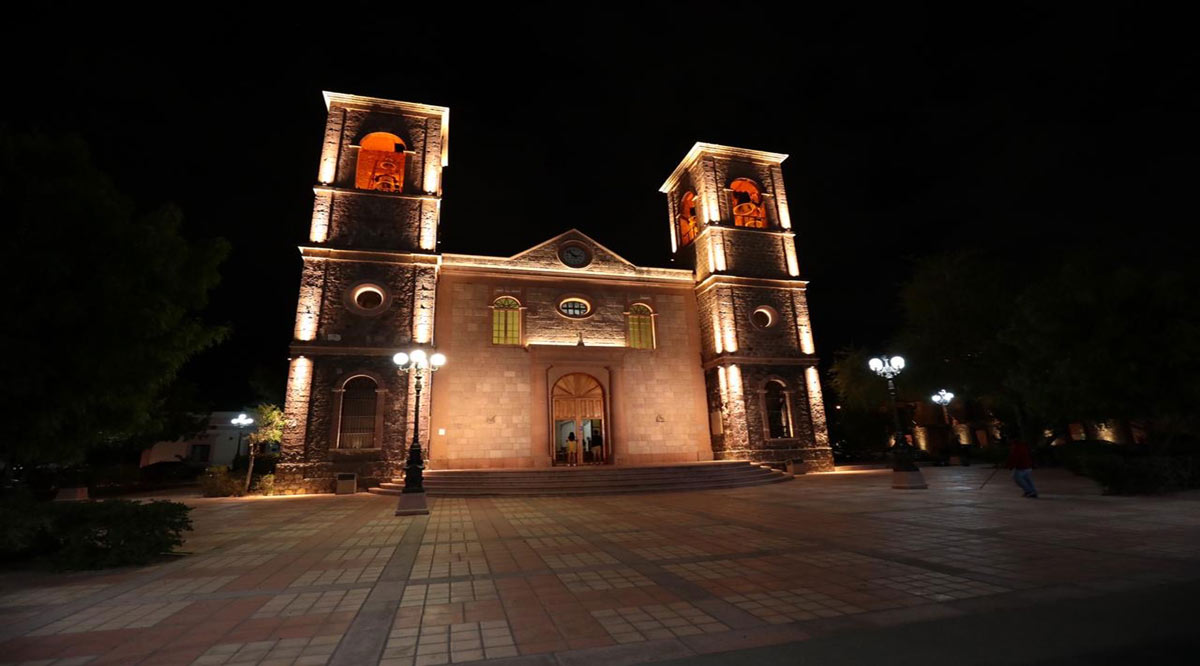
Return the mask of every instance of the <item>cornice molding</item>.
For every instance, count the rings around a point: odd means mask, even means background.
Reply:
[[[441,162],[443,167],[448,166],[449,107],[392,100],[327,91],[323,91],[323,97],[328,111],[336,106],[341,107],[368,110],[376,110],[388,112],[439,118],[441,133]]]
[[[435,254],[346,249],[329,247],[298,246],[301,256],[305,258],[316,258],[337,261],[349,261],[394,264],[418,264],[440,266],[442,256]]]
[[[740,365],[771,365],[816,366],[820,359],[814,355],[799,357],[757,357],[734,354],[723,354],[705,361],[702,366],[706,371],[715,367],[735,364]]]
[[[791,290],[806,291],[808,282],[803,280],[791,279],[752,278],[718,273],[711,274],[703,280],[696,284],[696,294],[700,295],[715,287],[724,286],[733,286],[753,288],[786,289]]]
[[[692,164],[706,156],[710,156],[728,159],[738,159],[773,165],[781,164],[789,155],[783,154],[701,142],[696,142],[660,188],[660,192],[667,193],[673,190],[683,172],[690,168]]]

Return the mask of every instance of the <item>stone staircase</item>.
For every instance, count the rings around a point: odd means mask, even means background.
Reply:
[[[789,480],[794,478],[789,474],[747,461],[712,461],[704,462],[631,467],[597,466],[562,467],[527,469],[488,469],[426,470],[424,477],[424,487],[430,496],[529,496],[588,495],[702,490],[760,485]],[[373,494],[400,495],[403,487],[401,478],[368,490]]]

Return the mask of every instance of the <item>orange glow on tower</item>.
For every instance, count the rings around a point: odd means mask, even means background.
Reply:
[[[405,143],[398,137],[390,133],[379,132],[366,135],[362,140],[357,160],[356,179],[356,188],[364,190],[374,190],[384,192],[400,192],[403,188],[405,164]]]
[[[694,241],[698,232],[698,222],[696,214],[696,196],[694,192],[688,191],[682,198],[680,206],[680,214],[678,220],[680,246],[686,246]]]
[[[733,181],[729,187],[732,191],[734,222],[735,226],[753,228],[766,228],[766,215],[762,197],[759,187],[751,179],[740,178]]]

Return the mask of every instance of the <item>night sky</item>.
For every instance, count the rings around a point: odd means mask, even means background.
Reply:
[[[324,121],[323,90],[450,106],[450,165],[446,168],[440,250],[508,256],[575,226],[639,265],[671,265],[665,198],[656,190],[696,140],[788,153],[783,171],[819,350],[826,358],[845,345],[880,345],[896,327],[895,293],[920,257],[952,247],[986,248],[1016,239],[1069,252],[1103,238],[1137,252],[1142,234],[1165,232],[1179,215],[1171,202],[1195,180],[1195,153],[1183,138],[1197,119],[1196,52],[1184,21],[1088,5],[1087,10],[1050,13],[1005,2],[1000,10],[957,15],[908,9],[895,15],[852,11],[773,18],[765,9],[693,6],[675,15],[596,13],[572,19],[558,5],[467,18],[450,10],[424,29],[415,5],[378,16],[330,14],[322,27],[228,19],[149,33],[64,25],[9,25],[28,34],[52,27],[56,37],[35,49],[9,40],[3,48],[9,76],[4,121],[14,128],[79,133],[88,141],[98,164],[144,209],[173,201],[184,210],[189,237],[226,237],[234,248],[206,318],[234,326],[231,339],[191,362],[183,372],[217,408],[234,409],[257,398],[248,379],[254,374],[282,391],[300,269],[296,246],[306,241]]]

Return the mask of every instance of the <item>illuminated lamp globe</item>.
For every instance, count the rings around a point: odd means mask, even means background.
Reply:
[[[882,360],[878,358],[871,358],[868,363],[869,367],[872,371],[877,372],[882,369],[884,364]]]
[[[425,352],[419,348],[411,352],[410,357],[414,365],[423,366],[427,363],[427,356]]]
[[[399,366],[403,366],[407,364],[409,360],[409,355],[403,352],[399,352],[394,355],[392,360],[395,364]]]
[[[897,370],[902,370],[905,366],[905,361],[903,357],[899,356],[895,356],[891,358],[890,362],[893,368]]]
[[[430,363],[434,368],[438,368],[444,365],[447,360],[445,355],[441,353],[434,353],[430,358]]]

